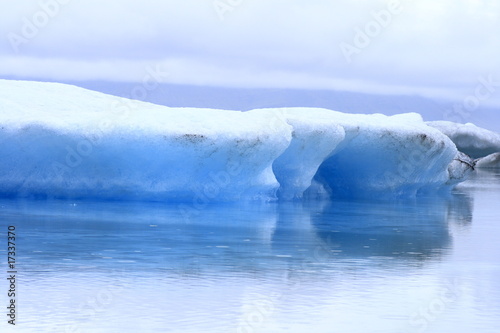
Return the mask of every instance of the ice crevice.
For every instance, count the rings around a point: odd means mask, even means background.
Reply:
[[[121,98],[62,84],[22,81],[0,80],[0,197],[15,197],[128,200],[149,200],[171,202],[188,202],[201,205],[211,202],[245,200],[292,200],[307,197],[378,197],[413,196],[425,191],[436,191],[450,187],[465,179],[472,169],[457,160],[460,154],[451,139],[440,131],[428,125],[416,113],[391,116],[377,114],[357,115],[316,108],[295,108],[261,109],[246,112],[193,108],[172,108]]]

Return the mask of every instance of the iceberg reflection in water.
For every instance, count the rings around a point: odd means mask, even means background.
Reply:
[[[392,202],[335,201],[292,203],[252,203],[210,206],[186,220],[176,205],[147,204],[142,203],[39,201],[0,201],[2,225],[16,225],[19,236],[19,322],[15,332],[233,332],[332,332],[365,332],[368,326],[371,332],[437,332],[443,329],[475,329],[479,332],[500,323],[494,314],[500,309],[498,281],[498,264],[483,261],[471,271],[467,257],[456,257],[460,253],[482,245],[467,241],[475,224],[475,208],[499,197],[497,188],[486,190],[466,186],[448,197],[430,197]],[[484,282],[495,286],[489,295],[470,278],[479,273]],[[466,323],[459,323],[465,312],[469,317]]]
[[[421,200],[392,203],[350,202],[246,204],[242,205],[214,205],[185,221],[176,206],[163,206],[159,204],[129,203],[104,203],[30,202],[2,201],[2,208],[8,223],[21,227],[24,253],[33,253],[23,265],[36,271],[53,271],[55,267],[71,271],[76,264],[79,268],[83,263],[93,269],[115,269],[127,271],[128,266],[122,264],[121,260],[137,263],[128,267],[134,270],[163,270],[180,269],[193,265],[202,274],[204,269],[213,270],[218,268],[245,271],[250,268],[269,267],[276,261],[282,263],[301,262],[320,250],[331,252],[331,256],[319,255],[317,261],[324,262],[338,258],[368,258],[374,256],[387,256],[394,259],[401,257],[420,259],[437,255],[451,244],[448,229],[449,215],[462,219],[471,219],[471,212],[463,207],[471,209],[471,202],[465,197],[459,198],[455,197],[448,200],[442,198],[437,202]]]

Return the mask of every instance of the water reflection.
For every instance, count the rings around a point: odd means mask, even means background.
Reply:
[[[260,204],[210,205],[187,221],[176,205],[133,203],[104,203],[51,201],[0,201],[0,214],[3,225],[16,225],[19,238],[19,259],[24,302],[22,331],[66,332],[75,325],[82,332],[163,332],[172,329],[179,332],[237,332],[251,329],[264,332],[303,332],[313,327],[314,332],[330,332],[333,326],[342,331],[365,331],[366,315],[370,313],[372,332],[416,332],[418,328],[412,326],[410,319],[424,305],[431,304],[439,296],[449,277],[456,277],[461,264],[453,266],[453,271],[445,272],[435,268],[450,265],[455,255],[460,259],[480,252],[461,247],[453,231],[454,226],[473,225],[474,201],[466,186],[447,197],[436,196],[396,202],[324,201]],[[249,326],[248,318],[265,313],[265,323]],[[457,303],[465,314],[473,307]],[[457,281],[459,286],[472,280],[467,277]],[[98,304],[89,310],[88,304]]]
[[[448,228],[450,223],[464,225],[471,222],[473,205],[472,199],[464,193],[457,192],[449,197],[430,197],[398,202],[353,202],[345,201],[323,202],[221,205],[209,207],[187,220],[180,214],[177,206],[137,203],[106,203],[47,201],[0,201],[2,219],[5,223],[17,226],[23,242],[22,253],[26,270],[40,273],[58,270],[81,271],[108,270],[159,271],[198,274],[219,270],[250,272],[288,267],[305,269],[304,265],[334,264],[339,260],[350,258],[367,259],[379,258],[424,261],[440,257],[450,248],[452,241]]]
[[[276,231],[273,239],[276,248],[295,256],[305,252],[316,253],[315,257],[325,260],[334,261],[343,258],[364,258],[385,257],[389,259],[407,259],[426,260],[440,255],[452,245],[448,227],[450,223],[468,224],[472,219],[472,198],[459,192],[447,198],[441,197],[431,197],[395,202],[376,202],[340,201],[319,203],[310,203],[305,206],[289,204],[280,204]]]
[[[2,225],[14,224],[19,237],[20,322],[15,332],[249,332],[307,332],[366,332],[367,324],[372,332],[434,332],[485,332],[499,325],[500,296],[498,254],[500,250],[496,237],[500,232],[499,217],[500,182],[497,174],[488,173],[460,186],[449,197],[435,196],[396,202],[322,202],[220,205],[208,207],[186,220],[177,207],[157,204],[26,201],[0,201],[0,217]]]

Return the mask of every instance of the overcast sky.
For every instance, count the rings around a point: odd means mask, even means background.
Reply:
[[[39,79],[80,80],[140,81],[151,68],[161,72],[163,82],[234,87],[278,87],[343,90],[379,93],[413,94],[459,98],[473,94],[482,78],[495,82],[489,87],[492,92],[484,103],[497,103],[500,99],[500,0],[409,0],[395,1],[361,0],[108,0],[0,0],[0,76],[30,77]]]

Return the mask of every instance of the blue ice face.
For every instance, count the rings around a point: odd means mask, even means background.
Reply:
[[[406,114],[389,117],[382,115],[351,115],[324,109],[300,108],[265,109],[240,112],[207,109],[171,108],[125,99],[60,84],[0,80],[5,95],[0,116],[0,197],[57,198],[183,202],[196,207],[218,202],[232,202],[240,200],[292,200],[306,197],[408,197],[427,190],[437,190],[450,184],[450,169],[454,184],[465,179],[466,173],[455,172],[450,166],[457,154],[457,149],[451,140],[441,132],[426,125],[418,114]]]

